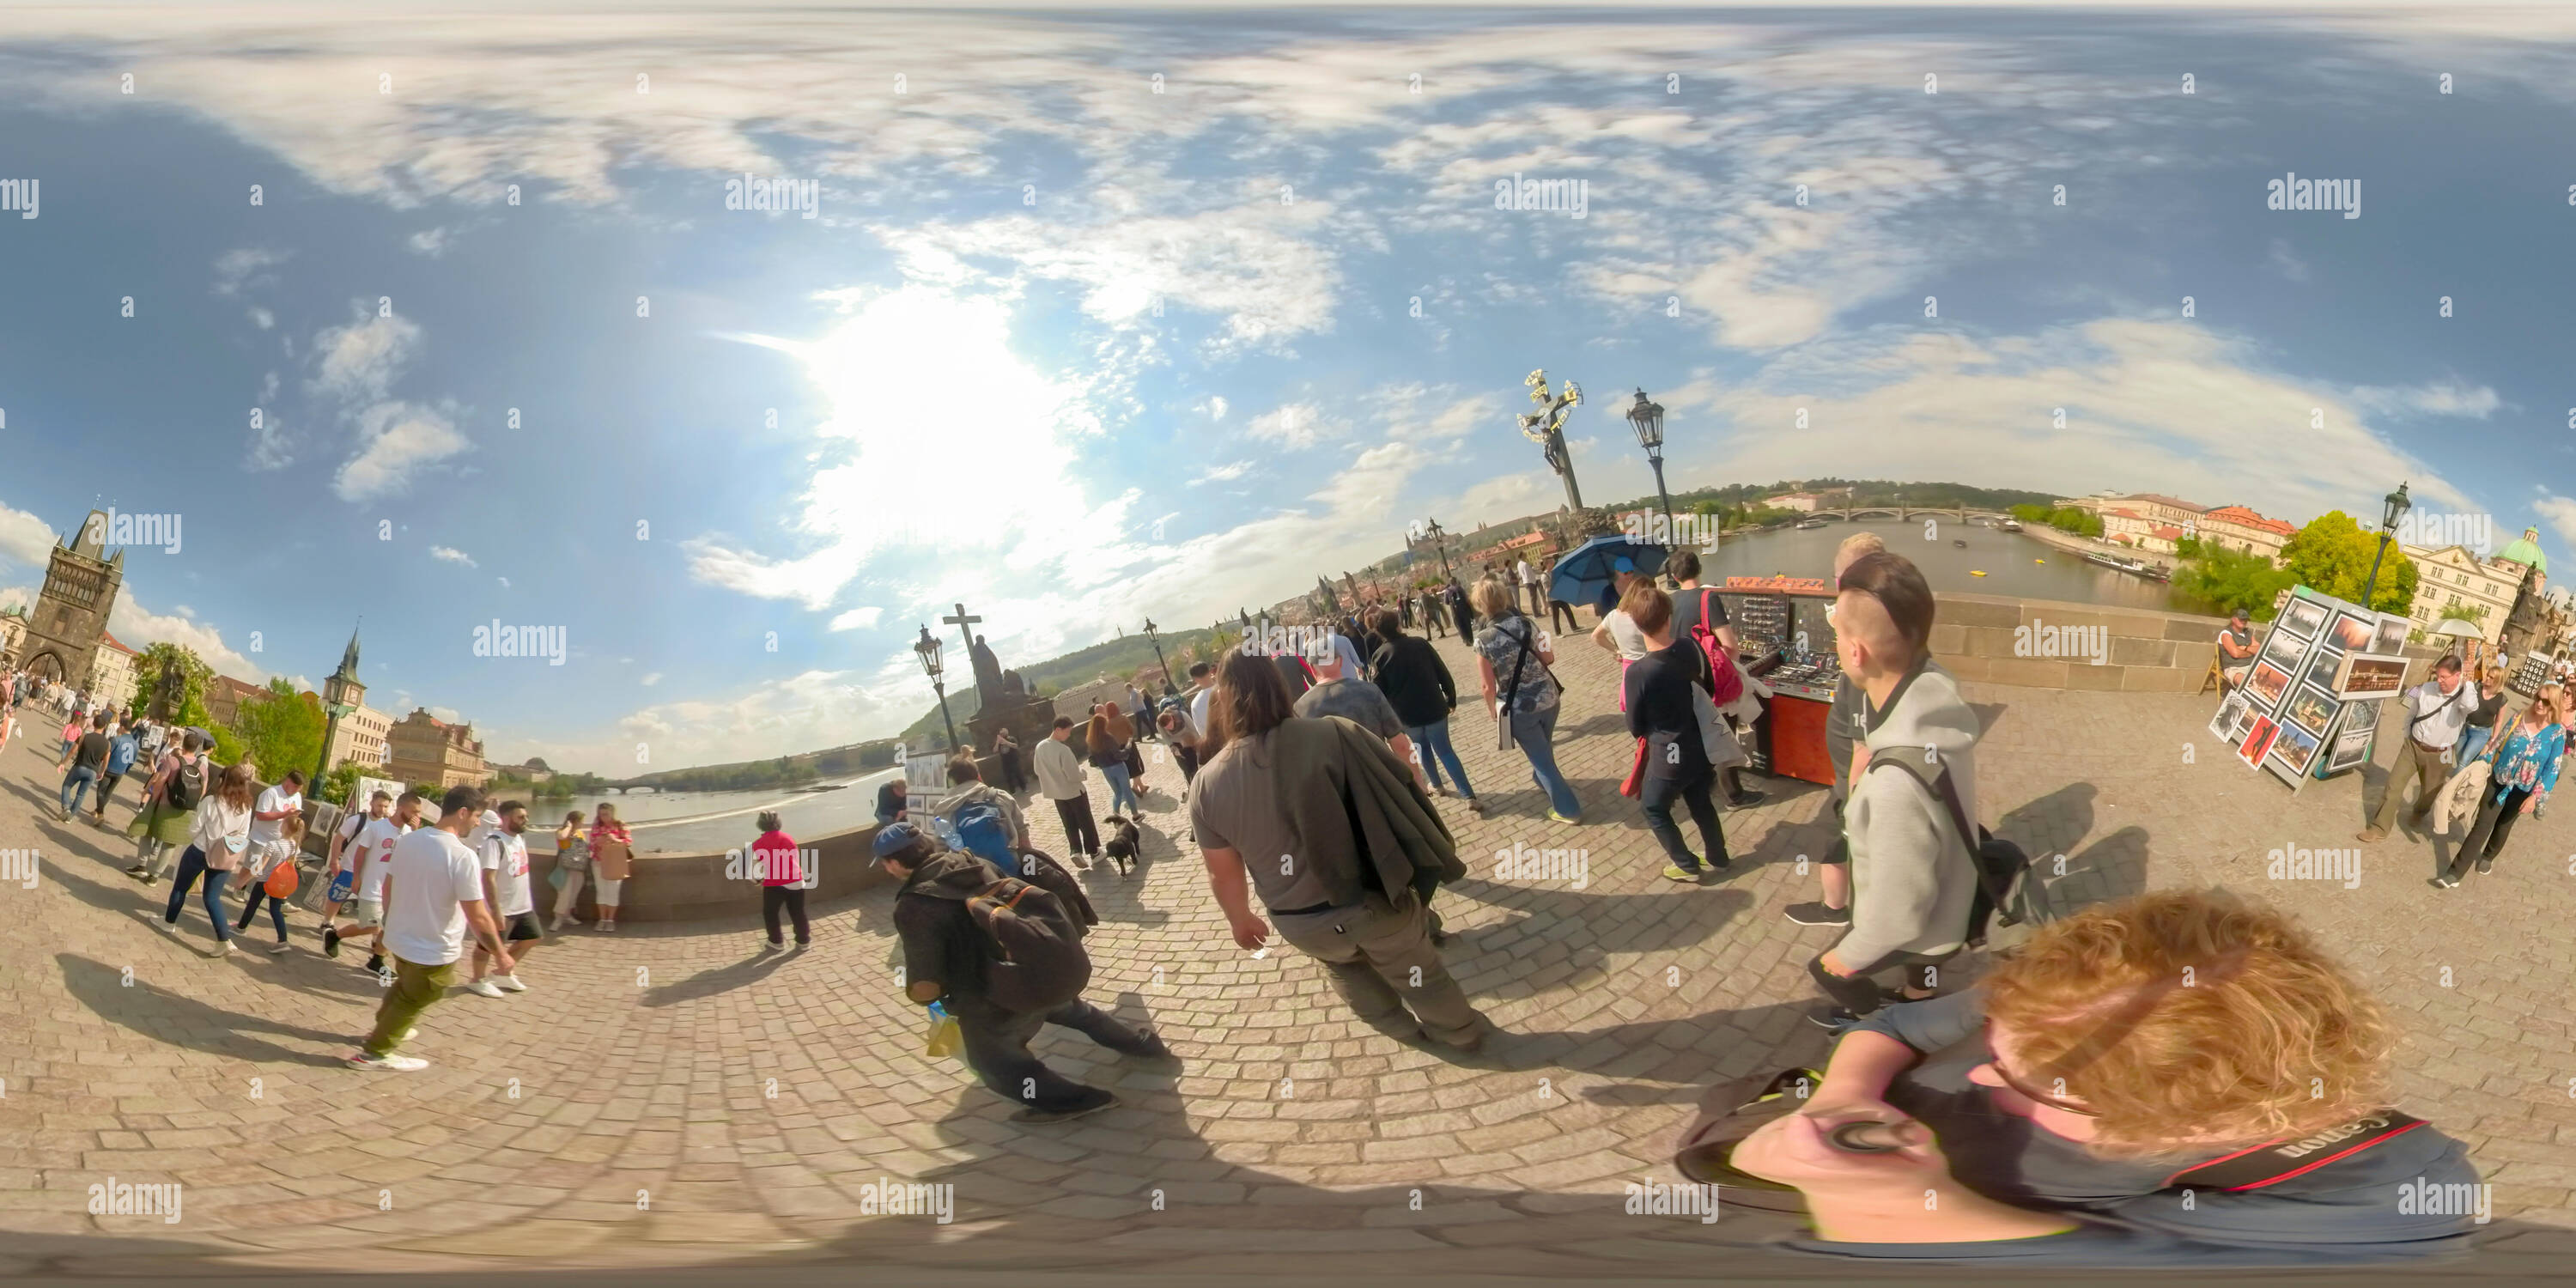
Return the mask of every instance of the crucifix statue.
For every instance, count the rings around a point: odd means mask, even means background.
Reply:
[[[956,615],[941,618],[942,624],[957,624],[965,641],[979,701],[979,710],[990,710],[998,706],[1004,691],[1002,671],[994,654],[979,635],[972,633],[971,626],[985,619],[968,613],[961,601],[956,606]]]

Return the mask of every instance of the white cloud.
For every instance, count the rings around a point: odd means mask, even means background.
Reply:
[[[1229,408],[1228,400],[1220,395],[1210,397],[1204,405],[1213,420],[1222,421],[1225,417]]]
[[[264,307],[254,306],[247,309],[246,314],[256,327],[262,330],[274,329],[275,321],[275,313]]]
[[[2487,419],[2501,406],[2501,398],[2491,387],[2466,388],[2454,382],[2397,387],[2357,386],[2347,393],[2354,405],[2380,413],[2412,412],[2427,415],[2460,416]]]
[[[510,580],[506,576],[496,577],[496,580],[502,588],[507,589],[511,586]]]
[[[1242,477],[1254,468],[1254,463],[1249,461],[1237,461],[1211,467],[1190,481],[1192,487],[1208,483],[1232,481]]]
[[[214,265],[215,277],[213,289],[218,296],[234,296],[246,289],[271,287],[277,284],[277,278],[266,271],[287,261],[293,253],[252,248],[237,248],[220,255]]]
[[[478,566],[472,557],[463,551],[442,545],[432,545],[428,551],[431,557],[438,560],[459,564],[471,568]]]
[[[217,672],[262,684],[271,672],[226,644],[219,628],[194,620],[190,611],[181,605],[169,614],[156,614],[142,608],[130,586],[121,591],[110,614],[108,630],[129,647],[139,652],[152,644],[168,642],[187,647]]]
[[[1342,437],[1349,430],[1347,424],[1328,416],[1312,403],[1296,403],[1282,406],[1253,419],[1244,431],[1245,436],[1253,441],[1270,443],[1293,450],[1313,447],[1325,441]]]
[[[2561,550],[2576,550],[2576,498],[2548,493],[2545,489],[2540,499],[2534,503],[2534,508],[2565,544]],[[2562,571],[2562,577],[2570,575]]]
[[[505,764],[538,754],[556,766],[607,772],[636,772],[635,747],[641,742],[651,758],[644,768],[728,762],[851,743],[855,731],[891,731],[911,722],[932,699],[917,667],[907,653],[873,676],[854,671],[813,670],[751,686],[730,696],[671,701],[640,708],[610,726],[582,735],[521,738],[494,731],[490,745]]]
[[[40,572],[49,567],[51,554],[58,541],[58,534],[42,519],[31,513],[0,504],[0,554]]]
[[[419,349],[422,337],[421,328],[400,315],[382,316],[359,304],[356,319],[347,325],[325,329],[315,336],[316,390],[351,404],[371,403],[387,398],[392,384]]]
[[[874,606],[864,606],[848,610],[834,617],[829,624],[829,629],[836,631],[872,628],[882,619],[884,609]]]
[[[397,401],[380,403],[366,409],[358,418],[358,451],[339,469],[334,482],[334,491],[344,500],[360,501],[404,492],[418,472],[473,446],[444,414],[426,407]]]
[[[659,672],[651,672],[640,678],[639,683],[646,687],[657,685],[664,676]]]
[[[437,227],[417,232],[407,239],[407,244],[413,251],[433,258],[442,254],[449,240],[450,230],[444,227]]]

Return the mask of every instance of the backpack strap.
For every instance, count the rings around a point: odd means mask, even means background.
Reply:
[[[1980,855],[1980,829],[1968,818],[1944,763],[1929,781],[1905,755],[1880,755],[1873,752],[1863,774],[1874,772],[1883,765],[1896,765],[1928,793],[1937,796],[1946,806],[1950,817],[1968,851],[1971,866],[1991,905],[1998,910],[2008,907],[2009,885],[1988,871]]]
[[[2393,1110],[2382,1110],[2359,1120],[2294,1140],[2278,1140],[2234,1153],[2168,1176],[2162,1188],[2204,1188],[2235,1192],[2262,1188],[2320,1168],[2426,1125],[2424,1120]]]

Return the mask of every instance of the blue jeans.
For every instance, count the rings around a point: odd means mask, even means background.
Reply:
[[[1112,792],[1111,813],[1134,820],[1141,816],[1141,804],[1132,786],[1128,768],[1123,762],[1099,767]]]
[[[92,766],[75,766],[67,774],[61,786],[61,803],[64,814],[68,816],[77,813],[90,788],[98,779],[98,770]]]
[[[201,899],[219,942],[227,942],[234,937],[222,905],[224,887],[230,878],[230,873],[208,870],[204,851],[191,844],[183,853],[165,912],[165,923],[177,925],[187,893],[200,877],[204,878]]]
[[[2483,748],[2494,732],[2491,727],[2484,728],[2471,726],[2464,728],[2461,738],[2455,747],[2453,766],[2463,766],[2469,763]]]
[[[1516,711],[1510,716],[1514,742],[1529,760],[1534,781],[1549,796],[1552,810],[1570,819],[1579,817],[1580,803],[1572,788],[1556,765],[1551,740],[1562,706],[1551,706],[1539,711]]]
[[[1448,734],[1448,720],[1444,718],[1431,724],[1406,727],[1405,732],[1414,745],[1417,756],[1432,787],[1437,790],[1442,784],[1441,767],[1444,763],[1457,783],[1460,796],[1472,800],[1475,795]]]

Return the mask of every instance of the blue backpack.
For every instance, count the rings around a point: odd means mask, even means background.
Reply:
[[[967,851],[987,860],[1007,876],[1017,878],[1022,875],[1019,857],[1010,842],[1009,830],[999,809],[991,803],[979,801],[960,807],[951,820],[941,820],[942,839],[955,848]]]

